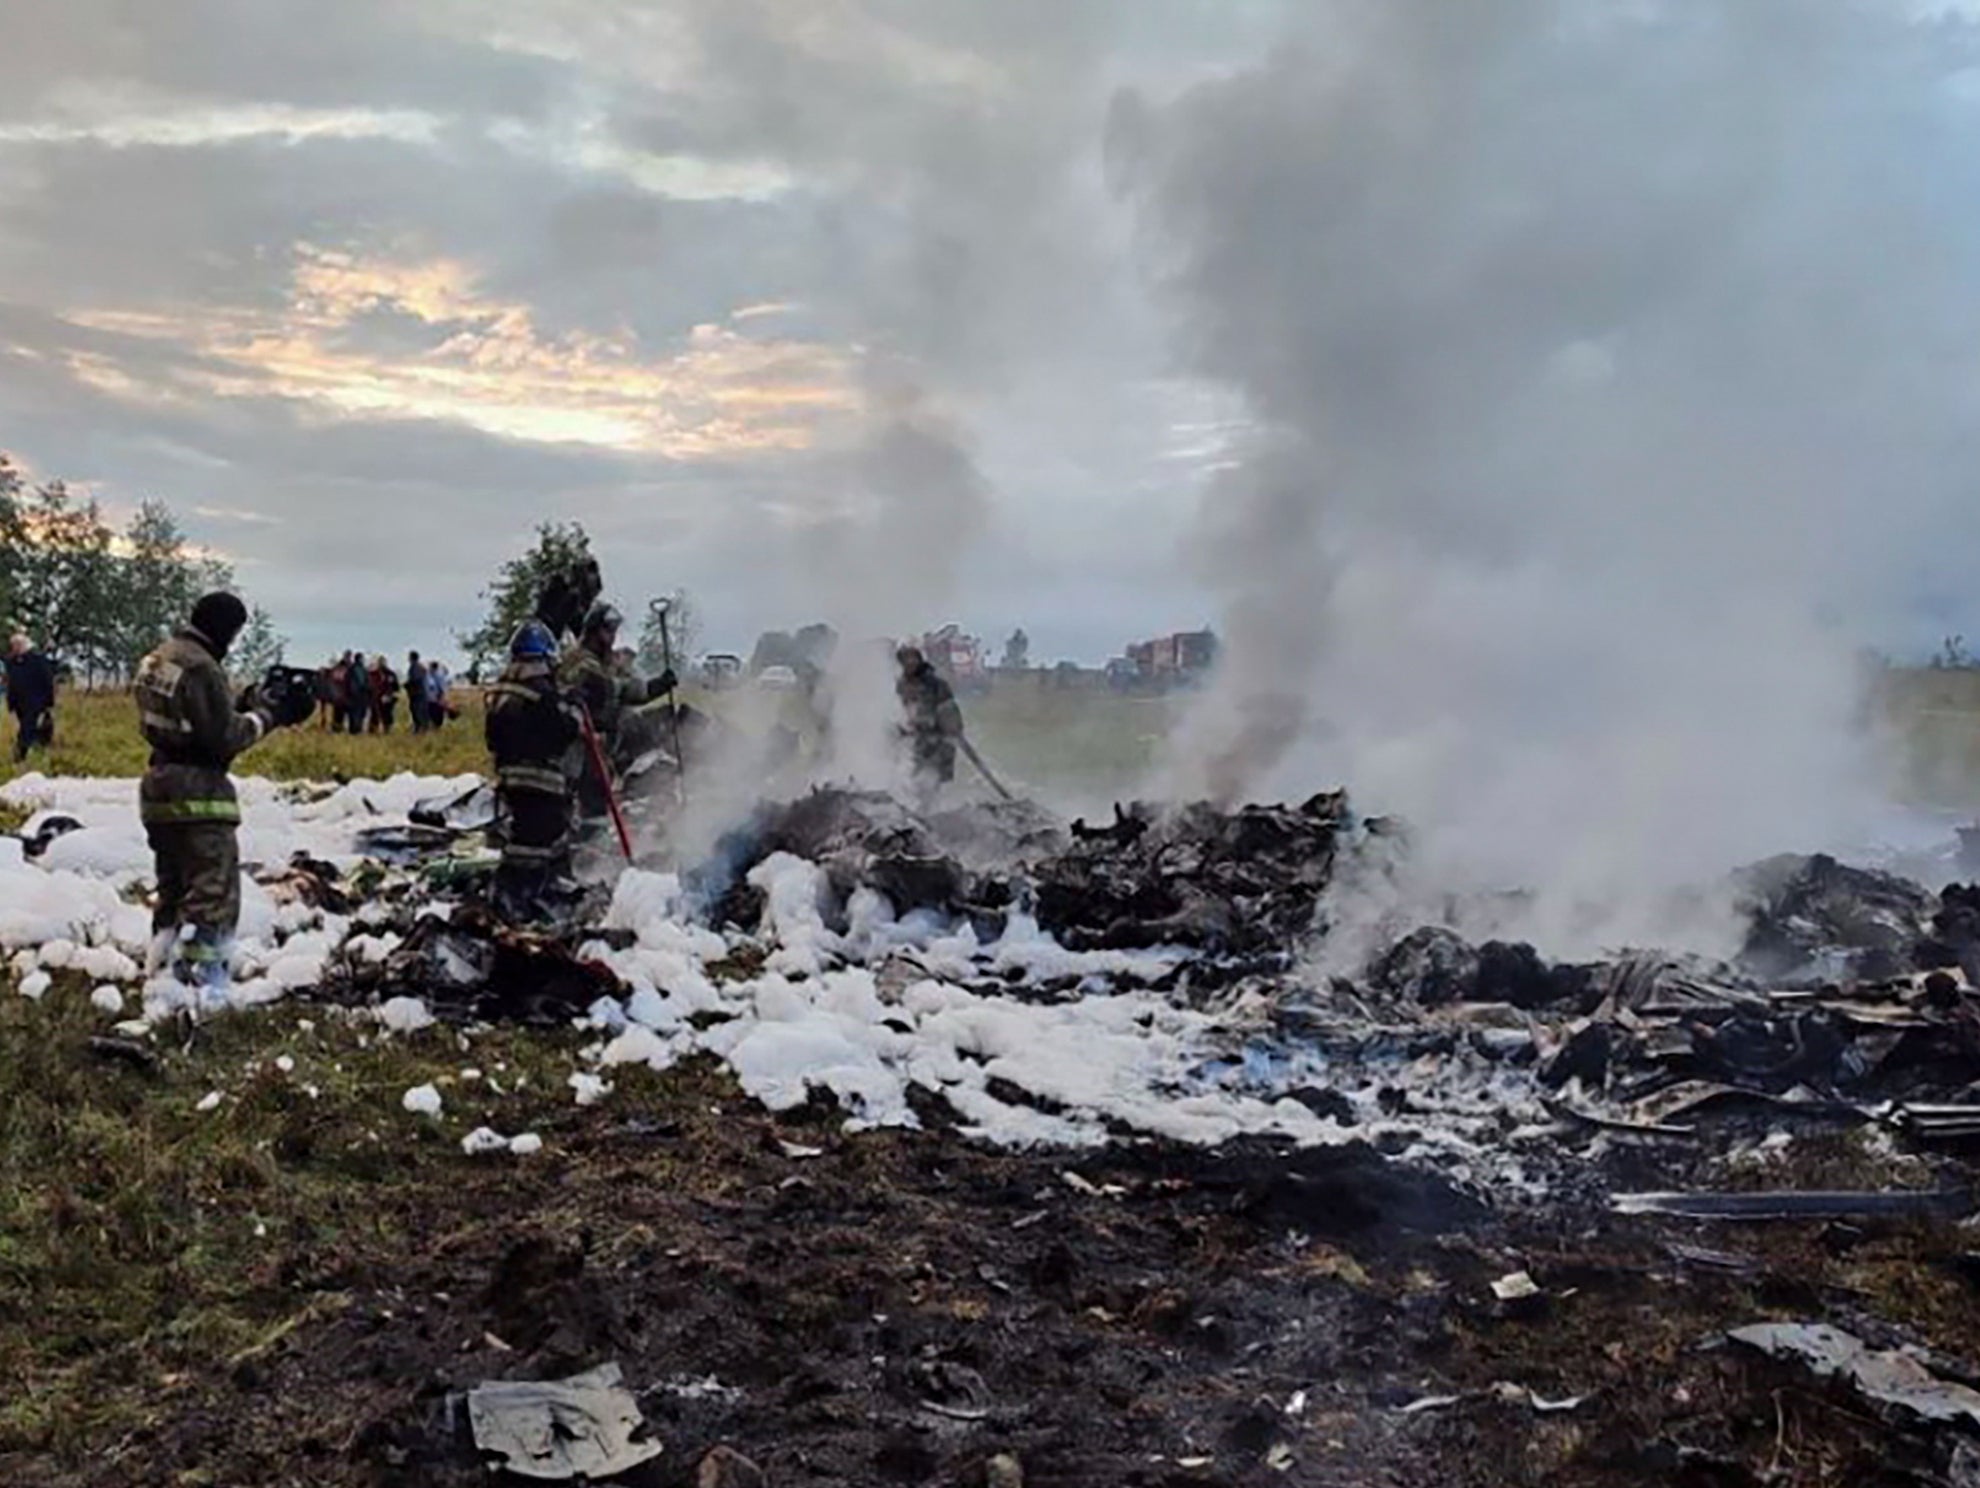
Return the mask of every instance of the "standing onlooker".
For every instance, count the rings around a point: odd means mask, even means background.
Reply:
[[[364,732],[371,713],[372,705],[369,677],[364,659],[358,652],[346,652],[345,729],[348,734],[357,735]]]
[[[399,676],[390,668],[383,654],[373,659],[370,676],[371,732],[390,733],[394,726],[398,699],[401,688]]]
[[[338,689],[340,685],[339,662],[334,656],[328,665],[318,670],[316,681],[316,699],[317,703],[316,724],[319,730],[328,730],[334,727],[338,714]]]
[[[414,651],[409,653],[405,684],[410,723],[415,734],[423,734],[432,726],[429,708],[429,676],[418,652]]]
[[[429,665],[427,673],[429,727],[438,729],[454,715],[450,704],[451,678],[450,671],[444,663],[436,660]]]
[[[34,650],[28,637],[18,633],[12,636],[5,662],[6,708],[15,715],[18,727],[13,758],[17,762],[24,761],[31,749],[47,747],[53,741],[53,712],[56,696],[56,679],[54,666],[47,657]]]

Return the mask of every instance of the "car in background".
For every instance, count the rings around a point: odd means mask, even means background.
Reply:
[[[756,685],[763,690],[772,691],[791,691],[797,688],[799,680],[796,671],[792,667],[783,665],[773,665],[764,668],[756,677]]]
[[[702,683],[711,690],[721,690],[735,686],[741,678],[744,669],[741,657],[728,653],[710,653],[701,659],[699,670]]]

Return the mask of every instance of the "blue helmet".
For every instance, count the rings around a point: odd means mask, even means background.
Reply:
[[[509,653],[512,660],[547,660],[555,657],[558,649],[555,638],[547,626],[539,620],[532,619],[524,623],[515,633],[510,643]]]

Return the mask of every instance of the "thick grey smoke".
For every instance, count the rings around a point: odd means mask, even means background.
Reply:
[[[1657,891],[1768,851],[1813,846],[1863,827],[1878,798],[1866,741],[1852,725],[1854,647],[1879,634],[1959,538],[1975,467],[1975,360],[1980,322],[1972,30],[1962,22],[1923,23],[1896,2],[1765,0],[1587,5],[1584,0],[1315,0],[1270,60],[1158,106],[1124,95],[1110,124],[1114,166],[1141,204],[1193,368],[1242,390],[1258,426],[1242,464],[1211,495],[1195,551],[1227,603],[1228,668],[1184,732],[1175,786],[1228,796],[1344,782],[1366,806],[1405,812],[1445,886],[1470,879],[1534,884],[1563,940],[1659,927],[1568,918],[1583,899],[1643,907]]]
[[[774,0],[713,1],[681,8],[692,64],[666,110],[623,122],[625,135],[644,148],[787,161],[831,189],[807,229],[832,301],[812,310],[859,345],[863,411],[840,445],[808,463],[782,526],[747,535],[778,580],[764,618],[784,626],[826,620],[847,638],[837,657],[838,750],[826,769],[871,778],[886,769],[894,713],[891,672],[873,637],[902,636],[945,623],[974,549],[994,525],[998,494],[978,462],[977,418],[1038,368],[1060,369],[1102,336],[1108,302],[1120,283],[1095,218],[1113,211],[1097,169],[1108,92],[1099,79],[1107,6],[1029,1],[993,7],[951,0],[875,1],[833,8],[830,17]]]

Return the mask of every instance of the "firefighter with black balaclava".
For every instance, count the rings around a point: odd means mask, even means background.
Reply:
[[[621,674],[613,661],[623,616],[610,604],[593,603],[580,625],[577,644],[567,653],[560,678],[589,716],[609,770],[620,766],[638,749],[629,746],[640,742],[628,727],[628,713],[673,691],[678,681],[670,668],[654,679],[641,680]],[[580,818],[587,823],[607,817],[609,781],[602,780],[588,759],[579,773],[578,798]]]
[[[140,813],[155,860],[157,899],[150,971],[168,968],[185,984],[223,992],[228,982],[228,961],[241,907],[238,829],[242,813],[229,769],[235,759],[274,729],[306,721],[315,704],[308,689],[276,685],[254,689],[237,702],[224,669],[224,658],[249,617],[244,603],[232,594],[214,592],[196,602],[188,624],[141,662],[134,686],[141,730],[152,751],[140,785]]]
[[[505,919],[527,921],[547,914],[552,893],[568,871],[572,848],[570,753],[582,729],[575,697],[559,680],[559,646],[550,626],[538,618],[523,623],[510,642],[508,664],[488,694],[484,736],[494,760],[502,856],[495,876],[494,907]]]

